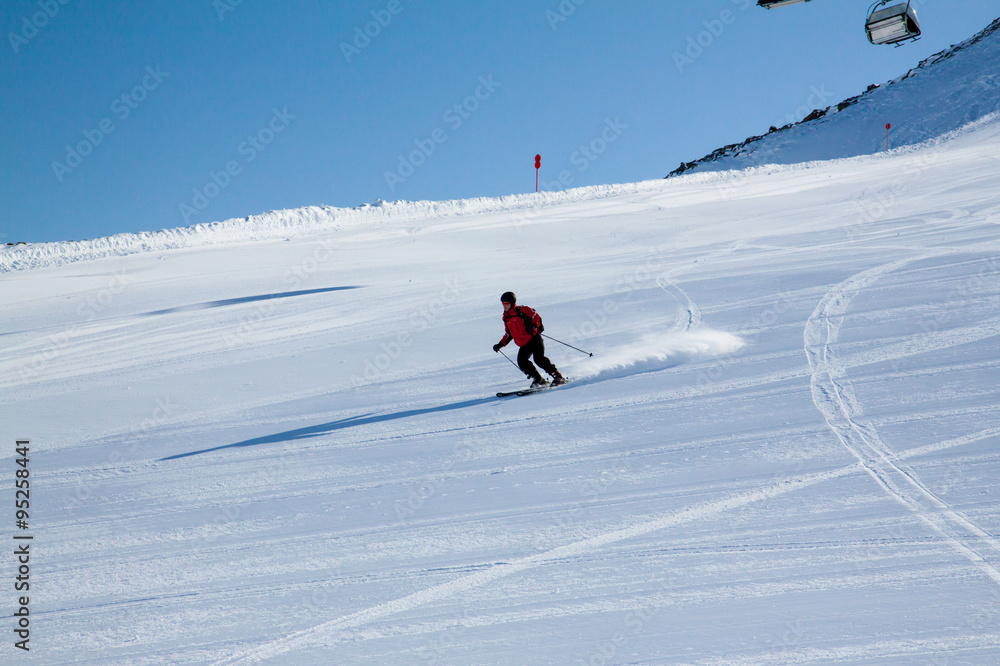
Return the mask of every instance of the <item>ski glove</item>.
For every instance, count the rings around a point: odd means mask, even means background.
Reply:
[[[494,353],[495,352],[499,352],[500,348],[501,350],[501,345],[498,343],[493,346]]]

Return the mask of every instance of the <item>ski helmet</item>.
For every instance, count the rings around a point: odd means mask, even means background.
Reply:
[[[512,292],[508,291],[503,293],[500,299],[502,303],[504,302],[512,304],[512,305],[516,303],[516,295]]]

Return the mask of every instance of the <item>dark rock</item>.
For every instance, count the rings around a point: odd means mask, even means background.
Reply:
[[[826,114],[830,107],[824,110],[816,109],[804,118],[801,122],[804,123],[813,121],[826,115]]]

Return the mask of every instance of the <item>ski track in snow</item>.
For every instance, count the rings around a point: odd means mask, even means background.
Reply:
[[[808,320],[804,332],[805,351],[812,374],[811,382],[813,401],[836,436],[858,459],[867,471],[886,492],[905,506],[1000,586],[1000,571],[983,553],[985,547],[1000,555],[1000,542],[931,492],[882,440],[874,426],[867,421],[849,378],[835,351],[840,329],[852,300],[863,290],[885,275],[915,261],[944,255],[927,254],[888,263],[862,272],[837,285],[826,294]],[[910,343],[895,347],[899,353],[918,353],[951,345],[1000,334],[1000,326],[988,323],[981,335],[960,331],[958,335],[938,334],[930,344]],[[925,450],[938,450],[929,445]]]
[[[933,655],[945,654],[969,659],[968,663],[988,663],[990,656],[1000,645],[1000,634],[987,634],[976,636],[958,636],[954,638],[870,641],[864,644],[838,648],[809,648],[780,650],[771,655],[741,658],[737,660],[725,659],[700,660],[692,663],[706,666],[738,663],[744,665],[838,663],[861,661],[868,662],[875,653],[883,664],[890,659],[911,660],[919,658],[929,659]],[[926,661],[921,663],[938,663]]]
[[[669,332],[673,333],[686,332],[696,328],[701,325],[702,319],[702,313],[700,309],[683,289],[676,284],[669,281],[666,275],[662,275],[657,278],[657,284],[661,289],[675,297],[681,305],[684,311],[685,317],[680,317]]]
[[[228,664],[253,663],[312,645],[336,641],[336,632],[355,627],[474,589],[502,578],[564,558],[580,556],[608,545],[697,520],[708,520],[746,505],[770,499],[855,472],[860,466],[852,465],[840,469],[800,477],[758,488],[717,501],[695,506],[660,518],[602,534],[509,563],[501,563],[480,572],[420,591],[402,598],[347,615],[215,662],[216,666]]]
[[[213,662],[214,666],[254,663],[311,646],[338,642],[338,632],[353,628],[472,590],[503,578],[565,558],[578,557],[612,544],[698,520],[711,520],[748,505],[776,498],[814,485],[870,470],[868,464],[859,456],[860,462],[825,472],[799,476],[732,495],[719,501],[707,502],[652,520],[585,539],[512,562],[496,564],[482,571],[332,620]],[[863,657],[871,654],[853,647],[840,650],[813,650],[783,652],[774,658],[751,660],[745,663],[806,663],[838,654],[842,657]],[[896,457],[896,465],[903,460],[962,446],[992,437],[1000,433],[1000,428],[990,428],[971,434],[908,451]],[[996,646],[996,640],[967,637],[952,640],[927,642],[924,649],[931,650],[936,646]],[[937,529],[934,522],[929,523],[965,556],[971,552],[955,539]],[[970,561],[982,569],[984,561],[973,553]],[[726,660],[703,663],[732,663]],[[900,655],[911,654],[909,650],[901,650]]]

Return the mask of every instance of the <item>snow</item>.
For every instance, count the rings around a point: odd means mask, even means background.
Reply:
[[[312,208],[181,230],[7,249],[0,256],[4,473],[13,479],[15,438],[31,439],[31,652],[14,660],[48,664],[443,663],[992,663],[1000,652],[1000,418],[997,414],[1000,319],[1000,119],[995,114],[942,138],[886,154],[492,200],[384,204],[350,210]],[[548,334],[595,354],[591,358],[549,339],[548,356],[575,381],[566,387],[521,398],[497,399],[494,392],[528,383],[492,346],[502,335],[499,295],[508,289],[542,313]],[[8,585],[16,566],[10,554],[2,560]]]
[[[713,154],[682,167],[686,172],[694,168],[697,172],[737,169],[768,164],[789,164],[873,154],[886,149],[886,124],[890,124],[889,145],[894,148],[919,144],[954,131],[1000,110],[1000,18],[976,36],[930,57],[900,77],[843,102],[827,107],[825,115],[718,150]]]

